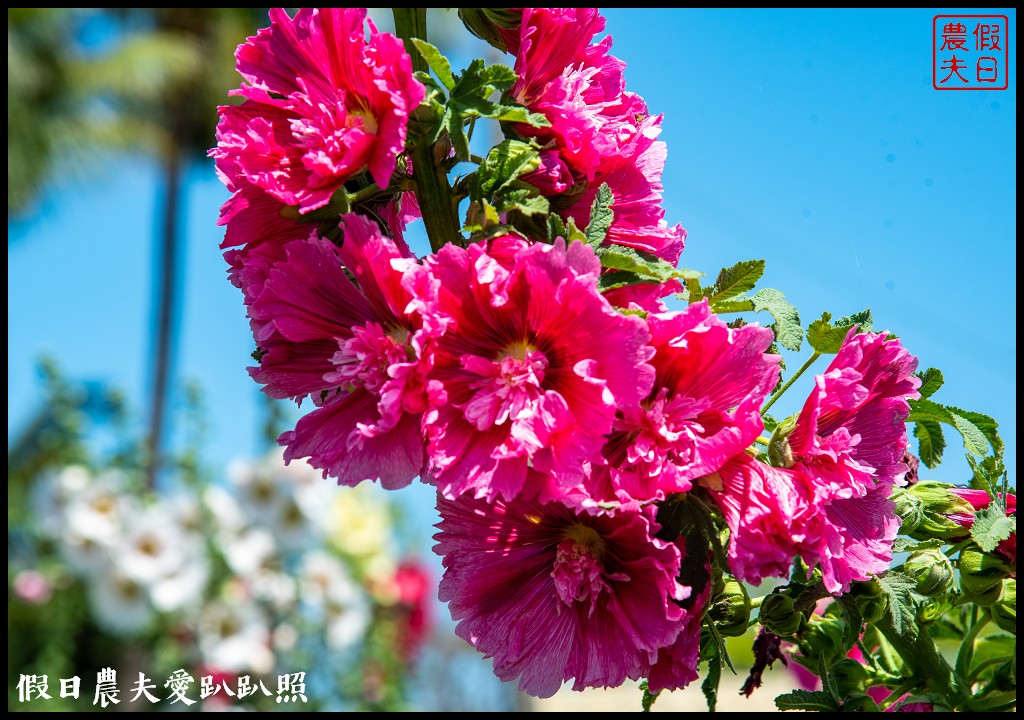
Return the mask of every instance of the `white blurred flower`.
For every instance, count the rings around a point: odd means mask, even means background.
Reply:
[[[181,610],[196,610],[202,603],[204,591],[210,575],[210,565],[201,545],[187,553],[185,561],[174,572],[159,579],[154,583],[151,589],[152,600],[155,607],[162,612],[173,612]],[[191,540],[189,544],[196,545]]]
[[[115,560],[128,575],[144,583],[151,584],[157,580],[177,572],[187,560],[186,536],[182,528],[162,504],[157,504],[135,515],[127,521],[127,528],[122,537],[110,547]]]
[[[263,461],[256,464],[240,460],[230,462],[227,472],[231,490],[244,516],[250,521],[261,525],[272,524],[280,513],[280,507],[291,497],[291,491],[280,472],[281,461],[274,463]]]
[[[100,626],[116,635],[130,635],[142,629],[153,616],[153,612],[146,587],[129,576],[113,564],[107,564],[103,570],[89,578],[88,589],[91,610],[93,617]]]
[[[219,531],[234,532],[239,532],[245,527],[247,521],[239,505],[233,496],[225,488],[217,486],[210,486],[203,494],[203,502],[211,512],[217,527]]]
[[[277,541],[284,551],[297,551],[311,546],[315,541],[314,527],[293,496],[284,500],[279,506],[271,521],[267,523],[266,528]]]
[[[49,472],[39,477],[32,485],[30,502],[40,530],[45,534],[53,537],[58,535],[66,525],[66,512],[68,505],[72,499],[83,492],[92,479],[88,470],[80,466],[72,465],[55,472]]]
[[[110,471],[99,476],[69,499],[66,514],[66,528],[82,536],[101,541],[108,540],[118,534],[122,529],[124,521],[136,511],[136,504],[126,493],[124,476],[120,472]]]
[[[113,541],[114,536],[108,536],[102,540],[98,540],[88,535],[83,534],[75,528],[67,528],[59,537],[58,551],[61,557],[74,572],[79,575],[90,576],[100,571],[109,564],[108,544]]]
[[[257,674],[269,674],[274,666],[274,657],[270,648],[271,632],[266,618],[257,606],[247,601],[234,602],[214,601],[203,608],[198,624],[198,642],[200,651],[206,664],[224,671],[232,672],[251,671]]]
[[[221,546],[221,550],[231,570],[240,576],[248,576],[269,565],[270,561],[276,556],[277,547],[273,537],[268,531],[261,528],[250,528],[235,535],[220,535],[217,539]]]
[[[293,608],[297,597],[296,581],[289,575],[270,569],[260,569],[247,578],[249,592],[254,599],[265,602],[280,613],[288,612]]]

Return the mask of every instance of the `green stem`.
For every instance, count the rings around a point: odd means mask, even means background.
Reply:
[[[767,439],[759,436],[755,438],[755,443],[757,443],[763,445],[767,447],[770,446],[770,441]]]
[[[925,632],[920,632],[915,639],[911,640],[897,633],[894,629],[880,622],[876,627],[901,657],[917,681],[923,682],[934,691],[945,699],[949,707],[956,709],[961,703],[962,697],[956,686],[951,668],[938,651],[931,637]]]
[[[910,682],[904,682],[891,691],[889,695],[878,705],[883,711],[895,704],[905,694],[913,689],[914,684]]]
[[[435,124],[416,122],[415,116],[423,112],[426,106],[422,106],[414,112],[414,122],[410,123],[409,144],[413,167],[413,175],[417,188],[416,194],[432,251],[437,252],[449,242],[459,242],[463,239],[459,231],[458,213],[445,169],[436,159],[430,130],[422,129]],[[427,71],[427,64],[412,43],[412,37],[427,41],[426,8],[393,8],[397,35],[402,38],[416,70]]]
[[[956,677],[962,686],[969,687],[968,678],[971,664],[973,660],[975,640],[980,632],[990,620],[990,616],[987,612],[980,619],[976,616],[977,606],[973,606],[974,613],[971,625],[962,642],[957,655],[955,669]]]
[[[773,394],[761,411],[762,416],[766,414],[768,410],[801,375],[821,356],[820,352],[815,351],[811,356],[786,382],[777,392]]]

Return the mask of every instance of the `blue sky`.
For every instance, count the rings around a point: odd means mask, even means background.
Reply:
[[[1015,10],[972,11],[1010,16],[1010,83],[1007,91],[942,92],[932,89],[932,16],[949,10],[612,10],[606,10],[614,54],[626,62],[627,88],[644,96],[653,112],[664,113],[663,134],[670,150],[664,178],[666,218],[690,231],[681,264],[710,274],[741,259],[766,258],[764,285],[781,289],[799,310],[805,324],[827,310],[839,317],[870,306],[877,328],[896,332],[922,365],[942,368],[947,383],[934,400],[995,416],[1006,440],[1011,482],[1015,484],[1016,439],[1016,119]],[[74,378],[106,380],[124,390],[141,424],[148,399],[148,366],[153,240],[160,189],[157,169],[145,158],[114,158],[86,182],[55,182],[42,200],[38,217],[9,225],[9,439],[38,406],[41,388],[33,367],[40,354],[49,353]],[[188,174],[183,293],[175,379],[196,381],[203,389],[210,422],[205,457],[213,466],[257,451],[260,419],[258,391],[244,370],[253,347],[239,292],[226,281],[215,218],[227,195],[208,163],[197,163]],[[967,468],[958,439],[948,432],[947,462],[930,477],[964,484]],[[780,415],[797,410],[810,385],[807,376],[777,406]],[[425,487],[402,491],[416,504],[431,502]],[[792,370],[810,353],[786,356]]]

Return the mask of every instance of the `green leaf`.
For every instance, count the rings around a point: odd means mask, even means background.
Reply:
[[[468,140],[464,127],[466,120],[474,117],[529,124],[535,127],[547,127],[551,123],[541,114],[531,112],[522,106],[495,102],[491,98],[508,90],[518,77],[510,67],[498,64],[486,66],[483,59],[475,59],[461,75],[453,77],[453,84],[436,126],[433,138],[435,142],[445,131],[449,135],[455,152],[456,160],[467,161],[470,156]]]
[[[807,335],[808,342],[815,351],[825,354],[834,354],[838,353],[851,327],[858,326],[858,332],[864,332],[870,330],[872,326],[872,318],[869,308],[867,310],[839,319],[832,323],[830,313],[824,311],[821,318],[812,322],[808,328]]]
[[[537,215],[547,215],[551,209],[548,199],[540,195],[534,187],[520,187],[512,189],[507,189],[495,198],[497,210],[501,212],[516,211],[528,216]]]
[[[904,573],[897,571],[889,571],[875,578],[888,598],[888,608],[886,616],[897,634],[914,640],[919,632],[916,621],[916,610],[911,592],[916,586],[916,582]]]
[[[933,469],[939,465],[945,445],[945,438],[940,424],[932,420],[921,420],[915,423],[914,435],[918,442],[918,450],[920,459],[929,469]]]
[[[653,705],[661,693],[650,693],[647,680],[643,680],[639,686],[643,694],[642,697],[642,712],[650,712]]]
[[[482,231],[501,223],[497,211],[486,199],[481,199],[470,204],[467,210],[466,219],[466,223],[462,230],[464,232],[474,233]]]
[[[552,244],[557,238],[562,237],[568,242],[566,226],[561,216],[556,213],[549,213],[547,220],[547,241]]]
[[[845,624],[843,636],[844,650],[844,654],[852,648],[861,634],[864,622],[855,598],[848,595],[845,595],[835,598],[843,613]]]
[[[710,295],[706,295],[712,304],[739,296],[753,289],[757,282],[764,275],[765,265],[765,260],[750,260],[739,262],[729,268],[722,269],[711,289]]]
[[[781,711],[792,710],[835,712],[839,710],[839,706],[829,692],[817,691],[795,690],[775,698],[776,707]]]
[[[597,192],[591,208],[590,219],[585,231],[586,242],[595,248],[599,248],[605,239],[614,219],[614,214],[612,207],[614,200],[610,187],[607,183],[602,183]]]
[[[988,443],[986,437],[977,426],[962,416],[951,410],[951,415],[954,425],[960,432],[964,440],[964,445],[966,449],[979,457],[983,457],[987,454],[988,448]]]
[[[705,643],[701,642],[701,659],[706,659],[708,663],[707,674],[701,687],[707,703],[709,712],[715,711],[722,670],[722,660],[718,643],[712,640],[705,649]]]
[[[521,176],[537,169],[540,164],[540,157],[536,148],[528,143],[516,140],[505,140],[492,148],[482,162],[474,175],[471,197],[475,199],[486,199],[510,185],[515,180]]]
[[[944,378],[941,372],[935,368],[930,368],[916,374],[921,381],[919,392],[922,398],[930,397],[933,394],[944,384]]]
[[[604,268],[629,272],[647,278],[647,282],[663,282],[675,276],[675,268],[667,262],[647,253],[630,247],[618,245],[609,245],[597,248],[596,253]]]
[[[1007,516],[1005,502],[1002,498],[995,498],[988,506],[976,514],[974,523],[971,528],[971,537],[984,552],[992,552],[1000,542],[1007,539],[1016,532],[1016,515]]]
[[[754,310],[754,304],[752,300],[748,298],[743,298],[739,299],[725,300],[716,303],[712,306],[712,310],[717,314],[724,314],[749,311]]]
[[[894,540],[893,551],[897,553],[911,553],[923,550],[940,548],[946,543],[942,540],[938,539],[931,539],[920,541],[901,535]]]
[[[772,327],[777,342],[788,349],[795,351],[799,350],[803,339],[803,331],[796,308],[786,300],[783,293],[773,288],[765,288],[754,294],[751,299],[755,310],[759,312],[765,310],[769,312],[776,321]]]
[[[412,42],[446,89],[451,90],[455,87],[455,80],[452,74],[450,63],[446,57],[440,52],[438,48],[429,43],[417,38],[413,38]]]
[[[1002,457],[1004,450],[1004,444],[998,432],[998,423],[992,418],[984,414],[948,406],[949,411],[956,417],[971,424],[982,434],[991,446],[993,451],[997,457]],[[982,455],[987,454],[983,450]]]

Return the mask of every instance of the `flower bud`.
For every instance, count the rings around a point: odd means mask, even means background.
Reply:
[[[903,520],[900,533],[919,539],[964,539],[970,535],[963,522],[957,522],[955,518],[973,517],[975,511],[970,503],[952,492],[953,486],[935,481],[921,481],[904,488],[897,488],[891,497],[896,504],[896,512]]]
[[[709,612],[711,619],[715,621],[717,630],[724,636],[742,636],[747,630],[751,610],[749,597],[743,585],[730,576],[725,576],[724,590],[716,596]]]
[[[873,579],[869,581],[857,582],[852,583],[850,594],[856,600],[858,607],[865,622],[876,622],[884,616],[888,606],[888,599],[879,583]]]
[[[797,643],[801,654],[805,656],[807,667],[820,676],[824,674],[825,669],[840,660],[845,655],[843,641],[845,626],[843,619],[827,612],[823,615],[812,614],[800,631]]]
[[[765,597],[760,607],[759,622],[768,632],[787,638],[799,631],[804,622],[803,616],[794,609],[792,598],[781,593],[774,592]]]
[[[1002,580],[1012,574],[1013,569],[1006,564],[1001,556],[985,552],[974,545],[961,550],[957,564],[960,574],[960,585],[965,595],[970,601],[983,606],[991,605],[998,600],[1002,591]]]
[[[1001,594],[997,602],[992,605],[991,614],[998,627],[1009,633],[1016,634],[1016,580],[1011,578],[1006,580],[1003,584]]]
[[[830,676],[835,684],[839,696],[843,697],[856,693],[862,693],[866,690],[869,677],[867,670],[862,663],[851,658],[842,658],[830,668]]]
[[[458,13],[464,24],[469,31],[502,52],[515,52],[509,49],[501,31],[517,28],[522,23],[522,12],[503,8],[459,8]]]
[[[936,597],[946,592],[952,587],[954,578],[954,569],[952,563],[946,555],[938,549],[920,550],[912,554],[905,563],[903,570],[917,582],[916,591],[926,597]]]
[[[792,467],[794,461],[791,448],[788,439],[795,427],[798,415],[792,415],[784,420],[778,425],[773,433],[769,443],[768,454],[770,464],[775,467],[786,468]]]

